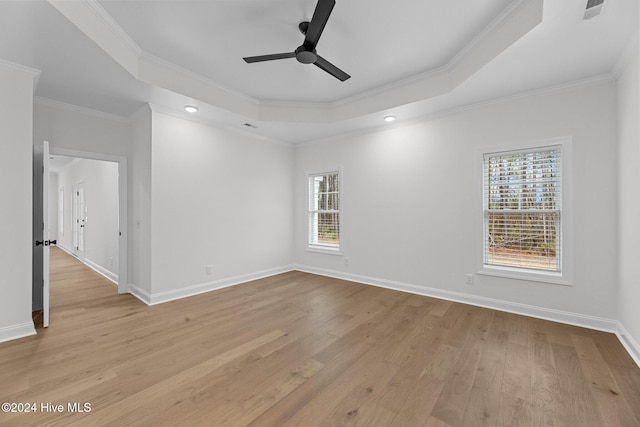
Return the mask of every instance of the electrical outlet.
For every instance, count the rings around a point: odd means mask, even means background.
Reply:
[[[344,266],[349,266],[349,259],[345,257],[343,260]]]
[[[472,285],[473,283],[473,274],[465,274],[465,283],[468,285]]]
[[[211,275],[212,273],[213,266],[211,265],[206,265],[206,266],[205,270],[207,275]]]

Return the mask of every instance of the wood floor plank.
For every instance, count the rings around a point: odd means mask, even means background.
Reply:
[[[531,379],[530,372],[532,366],[528,347],[510,342],[508,342],[506,348],[506,354],[502,387],[502,392],[515,396],[527,402],[531,403]]]
[[[331,384],[337,382],[353,364],[358,362],[367,363],[368,359],[363,357],[367,352],[375,361],[385,360],[385,355],[390,353],[407,334],[412,331],[411,315],[415,313],[415,308],[403,304],[400,300],[396,305],[390,307],[384,322],[378,322],[366,328],[354,331],[336,341],[334,345],[330,345],[314,356],[319,360],[323,360],[326,366],[320,374],[316,375],[300,387],[296,392],[289,395],[251,424],[257,426],[282,426],[292,417],[299,412],[320,393]],[[377,348],[376,353],[370,352],[371,348]],[[376,387],[375,394],[380,393]]]
[[[639,422],[636,418],[624,397],[621,393],[617,383],[608,365],[604,360],[597,347],[594,341],[591,337],[579,335],[572,335],[572,340],[577,352],[580,364],[586,378],[590,383],[590,389],[600,413],[603,419],[611,420],[612,425],[632,425]]]
[[[411,427],[409,426],[424,425],[431,416],[430,415],[440,395],[445,384],[444,380],[428,373],[422,376],[413,388],[406,396],[402,406],[398,409],[397,414],[389,425]]]
[[[512,394],[501,392],[498,416],[495,425],[507,427],[518,427],[533,426],[531,406],[528,402]]]
[[[566,401],[568,397],[561,393],[557,371],[556,369],[552,346],[546,334],[538,332],[532,333],[530,341],[532,345],[529,349],[532,364],[530,368],[531,393],[532,405],[532,425],[557,426],[562,425],[562,408],[567,407]]]
[[[328,399],[324,410],[327,415],[320,417],[319,422],[313,424],[309,424],[305,421],[303,425],[314,425],[323,426],[322,418],[331,419],[334,425],[345,425],[361,423],[372,416],[366,408],[375,407],[377,412],[381,412],[384,416],[395,415],[395,413],[375,403],[384,391],[384,387],[395,373],[399,367],[385,362],[373,361],[376,357],[365,357],[344,373],[331,385],[316,397],[322,401],[324,393]]]
[[[245,426],[266,411],[277,402],[293,391],[322,369],[324,365],[310,358],[309,360],[293,368],[288,367],[273,375],[266,381],[260,384],[256,391],[246,398],[229,402],[226,407],[213,408],[205,413],[204,411],[193,412],[183,421],[188,424],[197,425],[210,420],[215,420],[218,425]]]
[[[274,330],[264,335],[260,336],[237,347],[235,347],[208,360],[144,389],[132,395],[132,398],[111,406],[108,411],[102,410],[97,410],[91,414],[92,422],[96,422],[99,424],[105,424],[111,421],[113,414],[134,413],[138,411],[139,405],[147,402],[151,402],[175,390],[185,387],[189,387],[191,383],[198,380],[204,375],[221,367],[234,360],[245,356],[254,349],[283,335],[284,331]],[[83,425],[86,421],[80,420],[77,425]],[[73,426],[74,422],[68,425]]]
[[[614,376],[622,394],[633,412],[636,419],[640,421],[640,370],[626,368],[616,365],[610,365],[612,373]]]
[[[498,425],[513,426],[525,426],[532,425],[533,416],[532,411],[533,406],[532,389],[532,379],[531,374],[533,365],[528,347],[508,341],[506,349],[506,354],[499,409],[498,421]]]
[[[462,425],[469,426],[496,425],[499,413],[501,400],[494,398],[502,392],[504,377],[506,353],[507,353],[508,333],[496,328],[491,330],[486,342],[481,345],[480,349],[481,353],[469,397],[462,420]]]
[[[566,345],[556,344],[552,344],[560,395],[564,397],[560,402],[563,419],[561,425],[600,426],[606,425],[600,415],[597,409],[595,400],[590,390],[590,385],[581,367],[575,348]]]
[[[358,418],[353,427],[377,427],[398,426],[402,425],[394,421],[396,414],[372,402],[366,402],[359,410],[357,414]]]
[[[431,413],[433,417],[454,426],[462,425],[463,416],[467,406],[475,378],[476,371],[481,358],[481,344],[475,340],[469,340],[463,349],[453,371],[447,378],[441,394]]]
[[[191,297],[149,307],[130,295],[118,295],[116,286],[68,254],[53,247],[51,254],[51,327],[33,336],[0,344],[0,402],[64,405],[65,412],[0,413],[0,426],[196,426],[203,425],[240,426],[435,426],[488,425],[511,426],[640,426],[640,371],[614,335],[432,298],[294,271]],[[69,412],[68,403],[91,403],[91,412]]]

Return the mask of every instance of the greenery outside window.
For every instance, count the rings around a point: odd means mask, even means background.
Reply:
[[[308,249],[323,252],[336,253],[340,253],[340,224],[341,202],[341,182],[340,171],[334,171],[308,174],[308,192],[309,196],[308,217]]]
[[[561,282],[566,279],[564,257],[565,248],[563,228],[565,222],[563,206],[564,175],[563,164],[563,144],[508,151],[483,153],[483,207],[482,264],[481,273],[510,276],[522,272],[528,279]]]

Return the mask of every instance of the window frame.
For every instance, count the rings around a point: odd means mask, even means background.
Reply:
[[[314,170],[306,172],[307,201],[306,211],[307,209],[306,230],[307,241],[306,248],[307,251],[334,255],[342,255],[343,251],[343,234],[342,230],[343,216],[343,194],[344,190],[343,183],[343,175],[342,166],[337,167]],[[331,175],[338,174],[338,211],[338,246],[319,243],[313,243],[311,237],[311,224],[313,212],[317,212],[311,209],[312,202],[315,195],[312,186],[312,178],[325,175]]]
[[[573,285],[573,220],[572,145],[571,137],[562,137],[536,141],[514,144],[506,146],[486,147],[478,150],[478,171],[479,183],[478,187],[477,241],[476,256],[477,274],[481,275],[548,283],[569,286]],[[485,264],[485,240],[486,230],[484,189],[485,177],[484,161],[486,155],[496,155],[527,152],[548,149],[559,146],[561,153],[561,198],[559,210],[560,214],[560,248],[561,264],[559,272],[540,270],[522,267],[510,267]]]

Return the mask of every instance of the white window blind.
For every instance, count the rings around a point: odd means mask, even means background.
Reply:
[[[484,231],[483,256],[485,266],[511,267],[560,273],[562,269],[562,234],[561,230],[562,212],[562,162],[560,145],[517,151],[485,154],[483,172],[483,199]]]
[[[327,172],[329,173],[309,174],[309,202],[308,237],[309,247],[319,249],[323,249],[337,251],[340,247],[340,179],[339,172]]]

